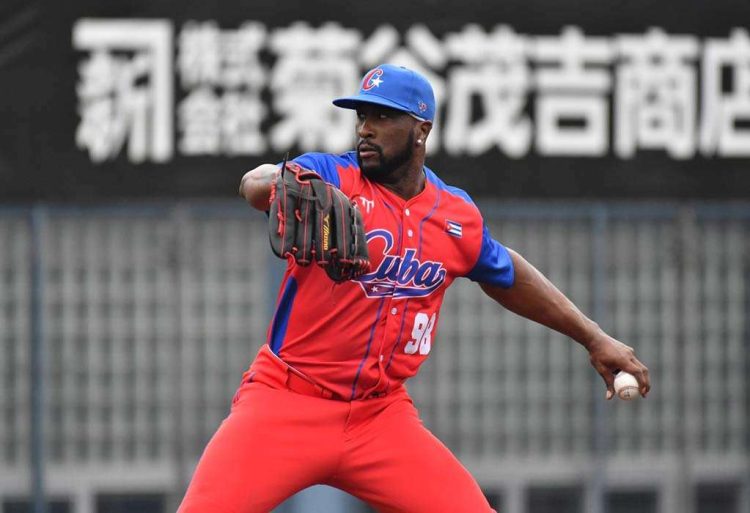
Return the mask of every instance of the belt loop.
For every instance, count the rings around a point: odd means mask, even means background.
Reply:
[[[291,390],[301,394],[328,399],[334,398],[333,393],[327,389],[311,381],[307,378],[296,373],[291,367],[287,365],[286,370],[287,374],[286,385]]]
[[[329,399],[339,399],[333,392],[317,384],[308,377],[287,363],[281,358],[270,350],[270,346],[266,345],[262,347],[261,351],[266,351],[271,362],[273,362],[276,368],[283,371],[287,377],[279,376],[279,380],[283,380],[281,384],[285,384],[288,389],[304,395]]]

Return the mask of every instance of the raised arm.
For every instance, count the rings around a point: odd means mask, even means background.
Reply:
[[[641,395],[645,397],[650,388],[648,369],[635,356],[633,349],[606,334],[596,323],[587,317],[539,271],[515,251],[508,249],[514,266],[515,276],[513,285],[509,289],[486,284],[479,284],[485,293],[510,311],[551,328],[570,337],[585,347],[589,352],[591,364],[605,381],[607,388],[607,400],[614,396],[614,374],[621,370],[632,373],[638,381]]]
[[[268,204],[272,187],[273,179],[280,168],[275,164],[266,163],[260,165],[252,170],[247,172],[242,178],[239,188],[239,193],[250,205],[259,210],[264,211],[268,210]]]

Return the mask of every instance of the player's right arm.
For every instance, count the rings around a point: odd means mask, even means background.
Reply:
[[[558,289],[538,270],[518,253],[507,247],[506,249],[511,258],[514,271],[513,283],[508,288],[486,283],[480,283],[482,290],[505,308],[517,314],[546,326],[572,338],[588,350],[591,364],[603,378],[607,387],[607,399],[614,397],[614,379],[617,371],[623,370],[635,376],[640,386],[640,391],[644,398],[650,389],[650,381],[647,367],[637,359],[632,348],[608,335],[595,322],[584,315],[573,302]]]
[[[473,268],[466,276],[479,284],[484,292],[508,310],[566,335],[579,343],[589,351],[591,364],[603,378],[607,387],[607,399],[614,395],[614,378],[617,371],[623,370],[635,376],[641,387],[641,393],[644,397],[650,389],[648,370],[635,356],[633,349],[608,335],[593,321],[584,315],[571,300],[558,289],[538,270],[518,253],[504,246],[492,238],[488,229],[484,226],[480,254]]]
[[[275,164],[265,163],[245,173],[241,180],[239,188],[239,193],[250,205],[259,210],[267,212],[274,179],[279,170],[279,166]]]

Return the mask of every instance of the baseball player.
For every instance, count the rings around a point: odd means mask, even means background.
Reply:
[[[432,87],[423,76],[406,68],[383,64],[365,74],[357,95],[333,100],[335,106],[356,110],[357,150],[338,155],[308,152],[287,165],[263,164],[245,174],[239,191],[254,208],[270,212],[271,238],[287,248],[278,252],[289,260],[265,343],[243,377],[228,415],[205,449],[180,508],[179,513],[266,513],[291,495],[311,485],[326,484],[348,492],[383,512],[422,513],[493,512],[475,480],[449,450],[424,427],[403,383],[417,371],[433,349],[439,322],[439,311],[446,289],[456,278],[465,277],[478,283],[483,291],[507,309],[567,335],[588,349],[591,363],[605,381],[607,398],[612,398],[614,374],[622,369],[636,376],[643,397],[650,389],[648,370],[634,355],[633,349],[607,335],[523,257],[492,238],[476,206],[464,191],[447,185],[423,163],[436,108]],[[316,211],[293,202],[314,196],[339,205],[341,196],[351,203],[353,232],[328,240],[333,214],[308,220]],[[327,266],[335,258],[319,256],[332,245],[341,244],[332,254],[342,255],[359,242],[365,251],[343,259],[349,272],[335,274]],[[303,249],[312,243],[317,252]],[[357,236],[357,222],[364,228]]]

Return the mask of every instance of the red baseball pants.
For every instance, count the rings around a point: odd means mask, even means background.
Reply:
[[[314,385],[303,383],[279,362],[256,368],[257,359],[234,398],[230,414],[223,422],[205,449],[178,513],[266,513],[295,493],[314,484],[326,484],[348,492],[383,512],[404,513],[428,513],[489,512],[493,511],[473,478],[447,448],[424,427],[404,387],[400,387],[383,397],[348,402],[320,397]]]

